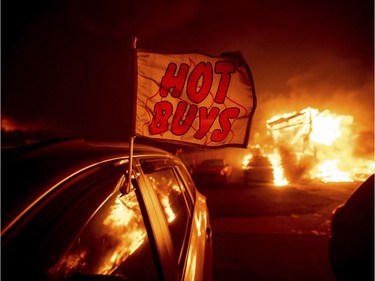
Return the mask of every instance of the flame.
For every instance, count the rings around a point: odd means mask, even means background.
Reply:
[[[375,171],[373,157],[370,159],[358,159],[353,156],[353,145],[356,136],[353,132],[353,126],[354,120],[353,116],[347,115],[339,115],[326,110],[321,112],[317,109],[311,108],[307,108],[297,112],[287,113],[282,115],[274,116],[267,121],[267,126],[272,135],[274,142],[274,148],[275,152],[269,155],[270,159],[274,159],[275,167],[283,165],[284,169],[275,170],[277,175],[283,178],[287,178],[284,172],[289,171],[289,177],[300,178],[307,177],[311,179],[318,179],[324,182],[349,182],[358,180],[362,181]]]
[[[252,154],[249,154],[245,156],[242,162],[242,169],[246,169],[247,164],[249,163],[252,157]]]
[[[288,185],[289,182],[288,181],[285,177],[284,173],[284,169],[283,169],[280,155],[276,153],[272,154],[269,154],[268,156],[272,164],[273,168],[273,174],[274,178],[273,182],[275,186],[284,186]]]
[[[316,110],[312,110],[315,114],[311,117],[313,118],[312,123],[312,131],[310,137],[313,142],[330,146],[342,135],[340,127],[345,121],[349,124],[353,123],[353,118],[350,116],[333,116],[327,111],[320,113]]]
[[[351,177],[349,172],[344,172],[339,169],[338,164],[340,160],[338,159],[334,159],[332,160],[328,160],[324,162],[317,167],[316,177],[321,178],[323,182],[353,182],[353,180]]]

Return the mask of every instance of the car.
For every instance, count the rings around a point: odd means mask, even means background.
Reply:
[[[329,239],[328,255],[331,269],[333,273],[338,281],[345,280],[374,280],[374,175],[372,175],[357,188],[355,190],[344,204],[337,206],[333,211],[331,221],[331,231]]]
[[[225,184],[231,175],[232,171],[232,167],[227,163],[225,159],[219,158],[215,158],[211,159],[206,159],[202,161],[199,165],[197,165],[193,171],[193,179],[198,183],[205,183],[209,182],[212,183]]]
[[[131,154],[128,144],[93,142],[77,139],[47,141],[19,147],[2,149],[1,242],[2,249],[1,256],[2,280],[136,280],[212,280],[212,233],[206,197],[199,192],[185,166],[179,158],[166,151],[151,146],[135,144]],[[132,164],[131,173],[128,167]]]
[[[274,179],[274,170],[271,162],[267,155],[260,154],[254,154],[249,160],[247,164],[243,167],[244,173],[244,181],[247,183],[251,182],[264,183],[273,183]]]

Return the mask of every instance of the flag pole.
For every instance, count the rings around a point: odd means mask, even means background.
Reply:
[[[137,84],[137,48],[136,50],[137,37],[133,36],[135,37],[132,37],[132,51],[131,55],[132,65],[132,72],[133,80],[132,78],[131,97],[131,102],[132,106],[130,131],[129,148],[129,158],[128,179],[126,193],[129,193],[131,189],[132,168],[133,164],[133,159],[134,141],[135,137],[136,109]]]

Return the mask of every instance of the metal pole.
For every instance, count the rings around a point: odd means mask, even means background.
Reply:
[[[136,106],[137,84],[137,55],[136,46],[137,38],[133,36],[132,41],[132,72],[133,78],[132,85],[131,102],[132,106],[131,121],[130,135],[129,144],[129,158],[128,179],[126,193],[129,193],[131,189],[132,168],[133,164],[133,152],[134,148],[135,130]]]

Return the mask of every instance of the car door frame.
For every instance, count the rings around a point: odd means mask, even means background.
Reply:
[[[212,280],[212,245],[212,234],[209,215],[205,197],[198,191],[192,179],[191,180],[194,185],[193,193],[188,186],[189,184],[184,174],[180,170],[184,164],[174,157],[168,156],[154,155],[156,156],[139,157],[135,157],[133,167],[137,174],[137,179],[140,186],[139,191],[149,218],[149,226],[152,231],[159,257],[161,265],[163,269],[165,280],[184,280],[186,277],[192,280]],[[178,261],[179,258],[175,250],[167,220],[164,215],[162,207],[158,198],[148,178],[141,166],[141,160],[165,160],[165,166],[160,168],[172,168],[179,185],[186,189],[186,193],[192,201],[192,206],[189,210],[190,213],[189,222],[184,240],[182,249],[183,261],[182,268],[179,268]],[[202,266],[194,265],[197,274],[190,272],[189,268],[192,268],[192,259],[197,259],[202,261]],[[192,243],[198,243],[197,248],[192,247]],[[204,235],[204,241],[197,236]]]
[[[132,182],[138,186],[135,186],[137,194],[141,199],[141,208],[147,215],[147,219],[145,222],[146,226],[152,233],[152,238],[155,244],[159,259],[163,272],[164,280],[169,281],[173,281],[178,280],[179,277],[177,259],[168,225],[165,219],[162,208],[159,203],[159,200],[144,172],[141,167],[141,159],[163,159],[167,160],[171,158],[162,155],[158,156],[134,156],[133,163],[133,168],[136,175],[136,181]]]

